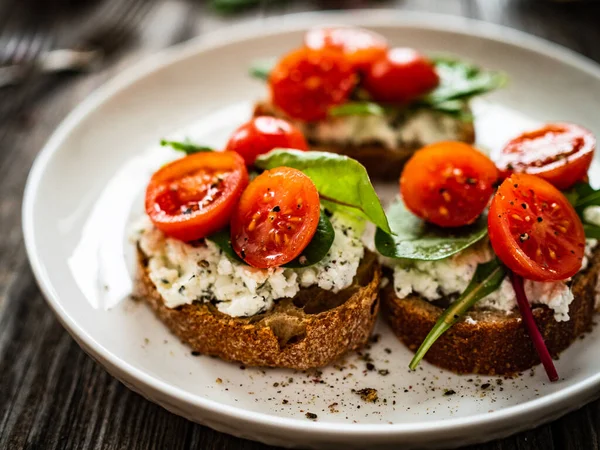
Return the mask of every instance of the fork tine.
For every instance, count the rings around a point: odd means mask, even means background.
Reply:
[[[154,5],[154,0],[127,0],[121,1],[118,0],[111,5],[116,6],[110,9],[110,14],[102,17],[102,25],[96,27],[88,37],[88,45],[101,47],[107,53],[111,53],[115,49],[131,36],[135,30],[134,28],[145,18],[150,10]]]

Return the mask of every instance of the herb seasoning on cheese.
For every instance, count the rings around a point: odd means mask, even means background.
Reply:
[[[330,219],[335,232],[335,239],[326,257],[314,266],[297,269],[281,267],[266,269],[257,269],[230,258],[212,242],[207,240],[195,245],[167,237],[145,218],[136,225],[133,237],[148,260],[148,274],[169,309],[196,301],[215,302],[219,311],[234,317],[252,316],[268,311],[277,299],[294,297],[301,288],[316,286],[336,293],[350,286],[364,253],[361,237],[364,227],[364,222],[336,212]]]

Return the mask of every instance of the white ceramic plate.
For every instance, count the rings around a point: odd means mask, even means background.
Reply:
[[[410,355],[382,323],[376,328],[380,339],[369,351],[375,370],[368,370],[364,356],[354,355],[320,373],[252,369],[190,354],[144,306],[128,300],[132,250],[126,239],[126,223],[141,210],[141,194],[152,171],[173,154],[155,145],[161,137],[185,134],[207,144],[221,145],[229,132],[249,116],[251,102],[264,96],[264,85],[246,76],[249,64],[256,59],[280,54],[298,45],[305,29],[318,23],[345,23],[366,26],[386,35],[393,44],[461,55],[489,68],[502,69],[510,75],[510,86],[477,105],[477,125],[483,147],[498,147],[513,133],[537,120],[566,120],[582,124],[600,135],[597,112],[600,107],[600,68],[578,55],[522,33],[467,20],[392,11],[355,11],[341,14],[311,14],[279,18],[227,30],[158,55],[125,72],[92,95],[66,119],[37,158],[26,186],[23,216],[27,250],[35,275],[54,312],[84,350],[132,389],[177,414],[227,433],[276,445],[328,448],[377,448],[401,444],[402,448],[456,446],[497,438],[546,422],[591,400],[600,387],[600,351],[598,329],[564,353],[557,365],[562,381],[548,384],[542,369],[513,380],[453,375],[424,363],[414,374],[406,370]],[[366,404],[353,390],[377,388],[380,401]],[[306,412],[318,415],[316,420],[307,419]]]

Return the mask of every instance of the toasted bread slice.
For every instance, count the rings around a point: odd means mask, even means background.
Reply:
[[[329,143],[314,142],[309,140],[310,149],[318,151],[323,151],[345,155],[357,160],[364,165],[371,177],[383,180],[389,180],[398,178],[406,161],[411,157],[413,153],[424,145],[423,143],[412,143],[408,146],[391,149],[375,142],[358,146],[337,145]],[[291,119],[269,102],[257,102],[254,109],[254,117],[262,115],[280,117],[295,123],[297,122]],[[461,128],[457,140],[471,144],[475,141],[475,130],[472,122],[461,122]]]
[[[472,310],[467,314],[473,321],[460,321],[438,339],[426,354],[425,360],[437,366],[458,373],[475,373],[489,375],[510,375],[526,370],[540,363],[539,359],[522,321],[520,313],[516,310],[507,315],[503,312],[497,311]],[[544,305],[534,305],[533,312],[536,322],[550,352],[554,357],[567,348],[577,338],[591,327],[595,306],[595,293],[600,265],[600,251],[596,251],[587,269],[573,277],[571,288],[575,297],[569,308],[570,321],[558,322],[554,319],[554,312]],[[382,312],[396,335],[413,351],[417,349],[442,313],[442,309],[417,295],[416,294],[400,300],[396,295],[391,282],[382,291]]]
[[[367,250],[351,286],[337,293],[314,287],[303,289],[293,298],[279,300],[271,310],[265,313],[246,318],[234,317],[219,312],[213,304],[197,302],[172,309],[165,306],[163,300],[148,275],[145,256],[138,248],[138,275],[133,296],[145,300],[164,323],[185,343],[195,351],[252,366],[281,367],[301,370],[325,366],[347,352],[361,347],[368,341],[379,309],[379,286],[381,270],[375,255]]]

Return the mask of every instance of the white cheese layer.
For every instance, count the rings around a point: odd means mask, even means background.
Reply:
[[[392,262],[394,269],[394,286],[396,294],[400,298],[404,298],[413,293],[418,294],[427,300],[434,301],[447,296],[456,296],[464,291],[475,273],[478,264],[489,261],[495,256],[489,242],[485,241],[469,248],[451,257],[437,261],[426,261],[396,260]],[[525,279],[525,291],[529,300],[533,304],[543,304],[554,310],[554,316],[557,321],[569,321],[569,306],[573,299],[573,295],[568,285],[564,282],[536,282]],[[506,278],[498,289],[477,303],[477,308],[502,311],[509,313],[517,307],[516,298],[510,281]],[[586,241],[585,257],[582,263],[582,269],[586,268],[592,251],[599,242],[593,238]],[[385,261],[390,264],[391,259]]]
[[[405,120],[396,125],[390,117],[371,115],[355,115],[335,117],[307,126],[300,124],[307,138],[320,143],[328,143],[357,146],[369,143],[376,143],[391,149],[402,147],[417,147],[447,140],[459,140],[463,126],[460,120],[444,113],[423,109],[410,114]]]
[[[152,225],[147,216],[136,226],[132,236],[148,259],[149,276],[168,307],[173,308],[196,301],[206,302],[214,301],[219,311],[234,317],[250,316],[269,310],[277,299],[293,297],[302,288],[316,285],[323,289],[337,292],[350,286],[364,254],[364,248],[360,240],[365,223],[336,212],[330,219],[335,231],[335,239],[326,257],[314,266],[298,269],[278,268],[258,269],[231,259],[209,240],[197,247],[166,236]]]

